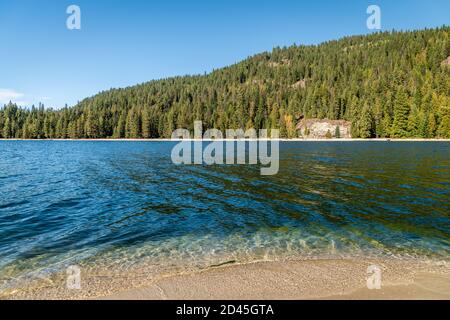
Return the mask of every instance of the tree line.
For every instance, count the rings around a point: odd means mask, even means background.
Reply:
[[[282,137],[298,137],[296,125],[300,117],[336,120],[343,119],[352,122],[352,136],[356,138],[450,138],[450,67],[447,59],[450,55],[450,27],[444,26],[439,28],[404,32],[383,32],[362,36],[354,36],[310,46],[298,45],[275,49],[248,58],[241,62],[203,75],[175,77],[153,81],[122,89],[111,89],[85,99],[74,106],[56,110],[39,105],[25,108],[10,103],[0,108],[0,138],[50,139],[68,138],[169,138],[175,128],[187,128],[192,130],[195,119],[203,121],[204,129],[269,128],[279,129]]]

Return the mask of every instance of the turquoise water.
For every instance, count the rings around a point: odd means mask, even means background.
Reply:
[[[146,265],[149,270],[200,268],[232,261],[237,262],[285,259],[352,257],[366,256],[449,260],[450,253],[450,142],[281,142],[280,147],[280,170],[277,176],[261,176],[259,166],[242,165],[228,166],[174,166],[170,158],[173,142],[10,141],[0,141],[0,285],[7,285],[19,279],[57,272],[72,264],[108,270],[126,270],[138,265]]]

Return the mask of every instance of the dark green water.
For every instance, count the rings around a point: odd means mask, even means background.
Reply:
[[[450,256],[450,142],[282,142],[280,146],[280,170],[277,176],[261,176],[259,166],[242,165],[228,166],[174,166],[170,160],[171,142],[104,142],[0,141],[0,284],[8,284],[12,280],[55,272],[74,264],[91,268],[126,270],[136,265],[147,264],[149,269],[166,270],[172,268],[205,267],[230,261],[241,262],[266,259],[356,257],[364,256],[448,260]]]

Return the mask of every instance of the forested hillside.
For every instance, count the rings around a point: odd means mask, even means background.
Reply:
[[[313,46],[293,46],[286,48],[276,48],[270,53],[261,53],[236,64],[205,75],[177,77],[154,81],[122,89],[112,89],[83,100],[76,106],[59,110],[46,109],[42,106],[27,108],[19,108],[13,104],[9,104],[0,109],[0,138],[147,138],[170,137],[173,130],[179,127],[192,129],[194,120],[202,120],[205,128],[280,128],[282,137],[298,137],[295,127],[300,115],[310,118],[344,119],[352,122],[352,137],[397,137],[450,138],[450,67],[447,59],[450,55],[450,26],[436,29],[407,32],[386,32],[363,36],[354,36]]]

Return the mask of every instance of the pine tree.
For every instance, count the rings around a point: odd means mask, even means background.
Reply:
[[[442,138],[450,138],[450,106],[445,107],[441,108],[440,112],[441,116],[441,122],[438,131],[438,136]]]
[[[360,138],[368,138],[372,137],[372,115],[370,109],[367,105],[365,105],[362,111],[361,119],[359,123],[359,134]]]
[[[400,87],[397,92],[394,103],[394,119],[391,131],[393,136],[397,138],[403,138],[408,136],[408,121],[409,113],[410,109],[407,95],[404,89]]]
[[[99,137],[99,121],[97,117],[95,116],[93,112],[88,112],[87,117],[85,125],[85,131],[88,138],[94,139]]]
[[[434,113],[430,112],[432,113],[429,113],[428,122],[428,137],[430,138],[434,138],[436,134],[437,127],[436,120]]]
[[[125,127],[126,129],[126,138],[132,139],[136,139],[141,137],[141,122],[140,117],[138,111],[133,108],[129,110],[127,118]]]
[[[339,124],[338,126],[336,126],[335,132],[335,136],[337,139],[341,138],[340,128]]]
[[[9,118],[10,117],[6,117],[4,124],[3,131],[3,137],[7,138],[6,139],[14,137],[13,136],[11,122]]]
[[[439,109],[439,117],[441,121],[437,132],[438,136],[442,138],[450,138],[450,97],[445,97],[442,102],[442,103]]]
[[[123,113],[121,113],[118,120],[117,126],[115,127],[113,137],[117,139],[125,138],[126,126],[126,121],[125,117]]]
[[[420,127],[420,114],[418,109],[414,107],[411,111],[408,118],[408,122],[407,133],[409,137],[419,137],[420,135],[419,129]]]
[[[151,138],[151,118],[149,109],[145,109],[142,113],[142,136],[144,139],[148,139]]]

